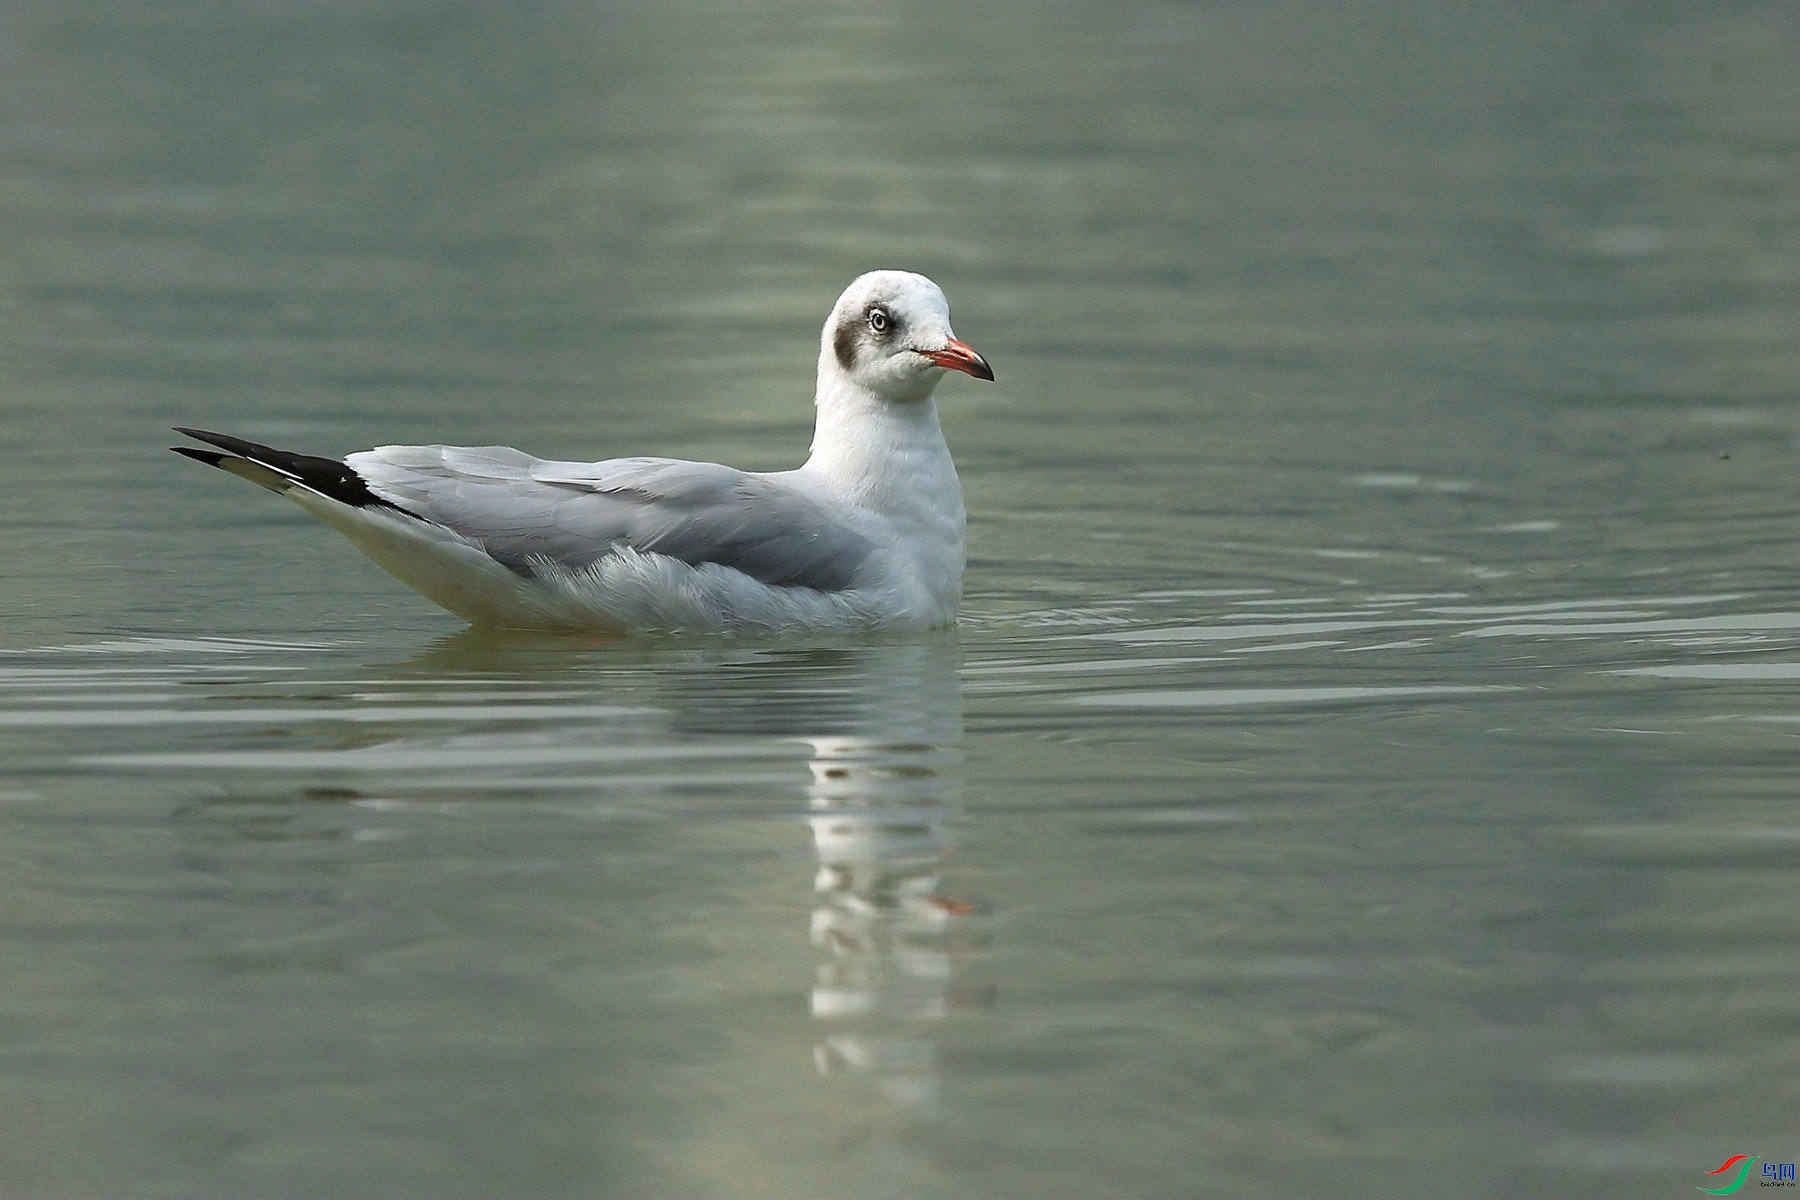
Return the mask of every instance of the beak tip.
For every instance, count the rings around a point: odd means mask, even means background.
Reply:
[[[941,368],[963,372],[975,378],[990,381],[995,380],[995,373],[987,360],[970,346],[953,337],[942,350],[924,352],[926,357]]]

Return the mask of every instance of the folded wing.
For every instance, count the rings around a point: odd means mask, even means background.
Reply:
[[[713,464],[643,457],[586,463],[545,461],[507,447],[392,446],[350,455],[345,461],[377,497],[474,540],[511,571],[527,576],[557,569],[575,572],[624,547],[668,556],[692,565],[711,563],[735,569],[767,585],[837,591],[850,587],[873,548],[866,538],[836,521],[821,503],[775,478]]]

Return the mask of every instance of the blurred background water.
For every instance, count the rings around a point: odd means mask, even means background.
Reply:
[[[1685,1195],[1731,1153],[1795,1158],[1796,358],[1796,28],[1792,4],[696,4],[11,0],[0,17],[0,1193],[39,1196],[798,1196]],[[164,451],[176,422],[336,455],[383,441],[505,443],[566,459],[649,453],[785,468],[804,455],[818,323],[844,282],[876,266],[932,274],[1001,382],[939,391],[972,513],[968,595],[958,631],[903,639],[593,641],[474,638],[293,507]]]

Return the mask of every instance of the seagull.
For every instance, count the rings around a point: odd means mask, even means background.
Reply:
[[[815,399],[816,425],[809,458],[798,469],[761,474],[712,463],[640,456],[582,463],[540,459],[509,447],[383,446],[338,460],[279,450],[228,435],[178,426],[176,431],[213,448],[171,447],[177,452],[284,495],[343,535],[383,568],[440,606],[479,626],[587,630],[611,633],[917,630],[953,624],[965,562],[965,516],[961,489],[931,395],[947,370],[993,381],[988,362],[953,332],[942,289],[921,274],[883,270],[860,275],[840,296],[823,327]]]

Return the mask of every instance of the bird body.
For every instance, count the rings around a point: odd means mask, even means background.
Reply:
[[[924,276],[884,270],[858,277],[840,298],[822,330],[814,443],[805,465],[790,471],[757,474],[717,464],[658,458],[623,458],[590,463],[543,460],[507,447],[385,446],[336,460],[295,454],[194,428],[179,431],[222,450],[176,449],[283,494],[342,534],[382,567],[438,604],[479,625],[576,628],[623,632],[920,629],[953,622],[964,564],[964,512],[959,482],[930,395],[947,368],[992,380],[987,362],[952,334],[944,294]]]

